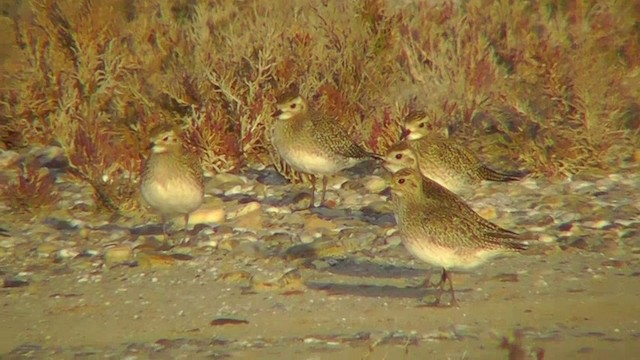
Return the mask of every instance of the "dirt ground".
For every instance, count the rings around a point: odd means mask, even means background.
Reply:
[[[499,347],[503,336],[512,337],[514,329],[521,329],[525,336],[523,342],[527,353],[543,348],[546,359],[571,359],[632,358],[640,349],[638,270],[595,253],[558,251],[545,255],[524,255],[496,260],[471,273],[453,275],[461,307],[427,307],[420,299],[431,291],[412,287],[430,270],[405,258],[413,267],[392,266],[357,256],[344,258],[321,269],[299,269],[292,275],[303,283],[289,288],[253,290],[236,280],[221,281],[216,271],[228,260],[223,255],[195,258],[166,269],[145,270],[139,267],[116,267],[108,271],[81,275],[64,265],[58,265],[54,275],[28,287],[2,289],[0,353],[6,358],[34,357],[39,358],[199,358],[398,359],[485,359],[508,358],[508,351]],[[239,265],[232,273],[270,274],[274,261],[266,259]],[[396,255],[403,258],[400,246]]]

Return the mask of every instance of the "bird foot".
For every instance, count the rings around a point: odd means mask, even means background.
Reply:
[[[459,308],[460,306],[456,299],[454,297],[450,302],[446,303],[441,301],[441,296],[429,295],[422,299],[422,303],[417,307],[427,307],[448,308],[455,307]],[[434,300],[428,301],[432,297],[436,298]]]

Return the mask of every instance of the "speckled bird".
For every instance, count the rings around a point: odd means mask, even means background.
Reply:
[[[459,196],[438,183],[426,177],[421,172],[422,182],[422,189],[427,196],[436,196],[443,201],[443,204],[454,208],[463,216],[478,217],[478,221],[485,226],[492,228],[496,231],[516,234],[512,232],[504,229],[485,219],[480,216],[462,199]],[[383,165],[390,173],[395,173],[406,168],[419,170],[418,158],[413,149],[409,146],[407,141],[402,141],[388,148]]]
[[[322,175],[322,192],[320,206],[324,203],[328,178],[344,169],[352,167],[361,162],[368,159],[383,159],[380,155],[366,151],[351,138],[346,130],[333,118],[311,108],[297,90],[290,90],[278,97],[275,111],[273,115],[276,119],[272,134],[272,144],[281,158],[294,169],[311,176],[312,188],[310,208],[315,205],[316,177]]]
[[[449,269],[468,269],[473,268],[498,255],[525,250],[528,244],[518,235],[506,230],[490,226],[477,214],[459,211],[459,207],[440,191],[425,189],[425,179],[417,169],[402,169],[393,175],[391,188],[394,212],[403,243],[409,252],[419,259],[432,265],[442,267],[442,273],[439,284],[430,284],[439,289],[434,305],[439,304],[446,282],[449,282],[449,292],[451,296],[451,305],[457,305]]]
[[[403,135],[410,146],[416,152],[421,170],[424,175],[439,183],[448,189],[457,193],[463,192],[470,186],[478,184],[483,180],[504,182],[520,180],[521,176],[512,174],[507,174],[496,171],[488,167],[464,146],[434,133],[430,133],[427,126],[428,120],[426,113],[419,111],[413,111],[404,118]]]
[[[189,215],[200,207],[204,198],[204,180],[203,171],[199,159],[192,153],[184,149],[177,133],[173,130],[158,130],[158,135],[152,137],[151,152],[143,167],[141,179],[141,192],[144,199],[153,209],[162,215],[163,231],[166,235],[165,231],[167,216],[184,215],[185,227],[185,232],[189,222]]]

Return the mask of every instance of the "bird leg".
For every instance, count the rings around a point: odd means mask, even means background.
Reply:
[[[315,205],[315,201],[316,183],[316,176],[314,175],[310,175],[311,179],[312,186],[311,197],[309,208],[310,209],[314,207]]]
[[[185,223],[184,232],[184,236],[181,242],[182,244],[189,242],[188,235],[188,230],[189,218],[190,214],[188,213],[186,213],[184,217]]]
[[[440,282],[438,284],[434,284],[433,283],[434,287],[438,287],[438,294],[436,299],[432,305],[439,305],[440,303],[441,297],[448,280],[449,285],[449,289],[448,291],[451,297],[450,306],[454,306],[459,307],[459,304],[456,299],[455,294],[453,287],[451,274],[444,268],[443,269]]]
[[[161,214],[162,230],[164,241],[166,243],[168,238],[167,229],[167,220],[164,214]]]
[[[416,286],[414,287],[417,288],[425,288],[437,287],[438,285],[431,282],[431,274],[428,274],[424,280]]]
[[[328,178],[327,176],[323,176],[322,183],[322,192],[320,205],[321,207],[324,203],[326,194],[326,189],[328,182]]]

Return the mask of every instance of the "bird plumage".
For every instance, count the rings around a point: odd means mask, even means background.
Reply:
[[[277,111],[273,114],[276,118],[272,133],[272,144],[282,159],[296,170],[311,175],[313,189],[315,190],[316,176],[323,176],[323,186],[321,203],[325,200],[327,176],[331,176],[344,169],[349,168],[367,159],[374,158],[381,159],[379,155],[366,151],[351,138],[343,127],[332,118],[314,109],[310,108],[304,98],[295,91],[289,91],[278,97],[276,105]],[[312,207],[314,197],[312,193]]]
[[[152,140],[151,153],[143,167],[141,179],[141,192],[144,199],[153,209],[161,214],[164,225],[167,216],[184,215],[185,219],[185,229],[188,225],[189,214],[198,209],[204,201],[204,176],[199,159],[193,154],[184,149],[178,136],[173,129],[157,133]]]
[[[432,265],[444,268],[441,283],[451,279],[446,270],[454,268],[468,269],[479,265],[497,255],[524,250],[528,247],[520,236],[487,221],[467,207],[461,206],[459,201],[454,200],[451,195],[456,196],[437,184],[422,177],[418,169],[404,168],[395,173],[392,179],[392,199],[398,228],[405,246],[412,255]],[[450,292],[455,303],[453,288],[450,281]]]
[[[404,128],[405,142],[414,150],[417,155],[421,170],[423,174],[451,190],[455,192],[461,192],[470,185],[475,185],[484,180],[489,181],[499,181],[503,182],[520,180],[521,175],[501,173],[488,167],[472,152],[462,145],[435,133],[429,132],[427,124],[427,115],[423,112],[418,111],[408,114],[404,121]]]

